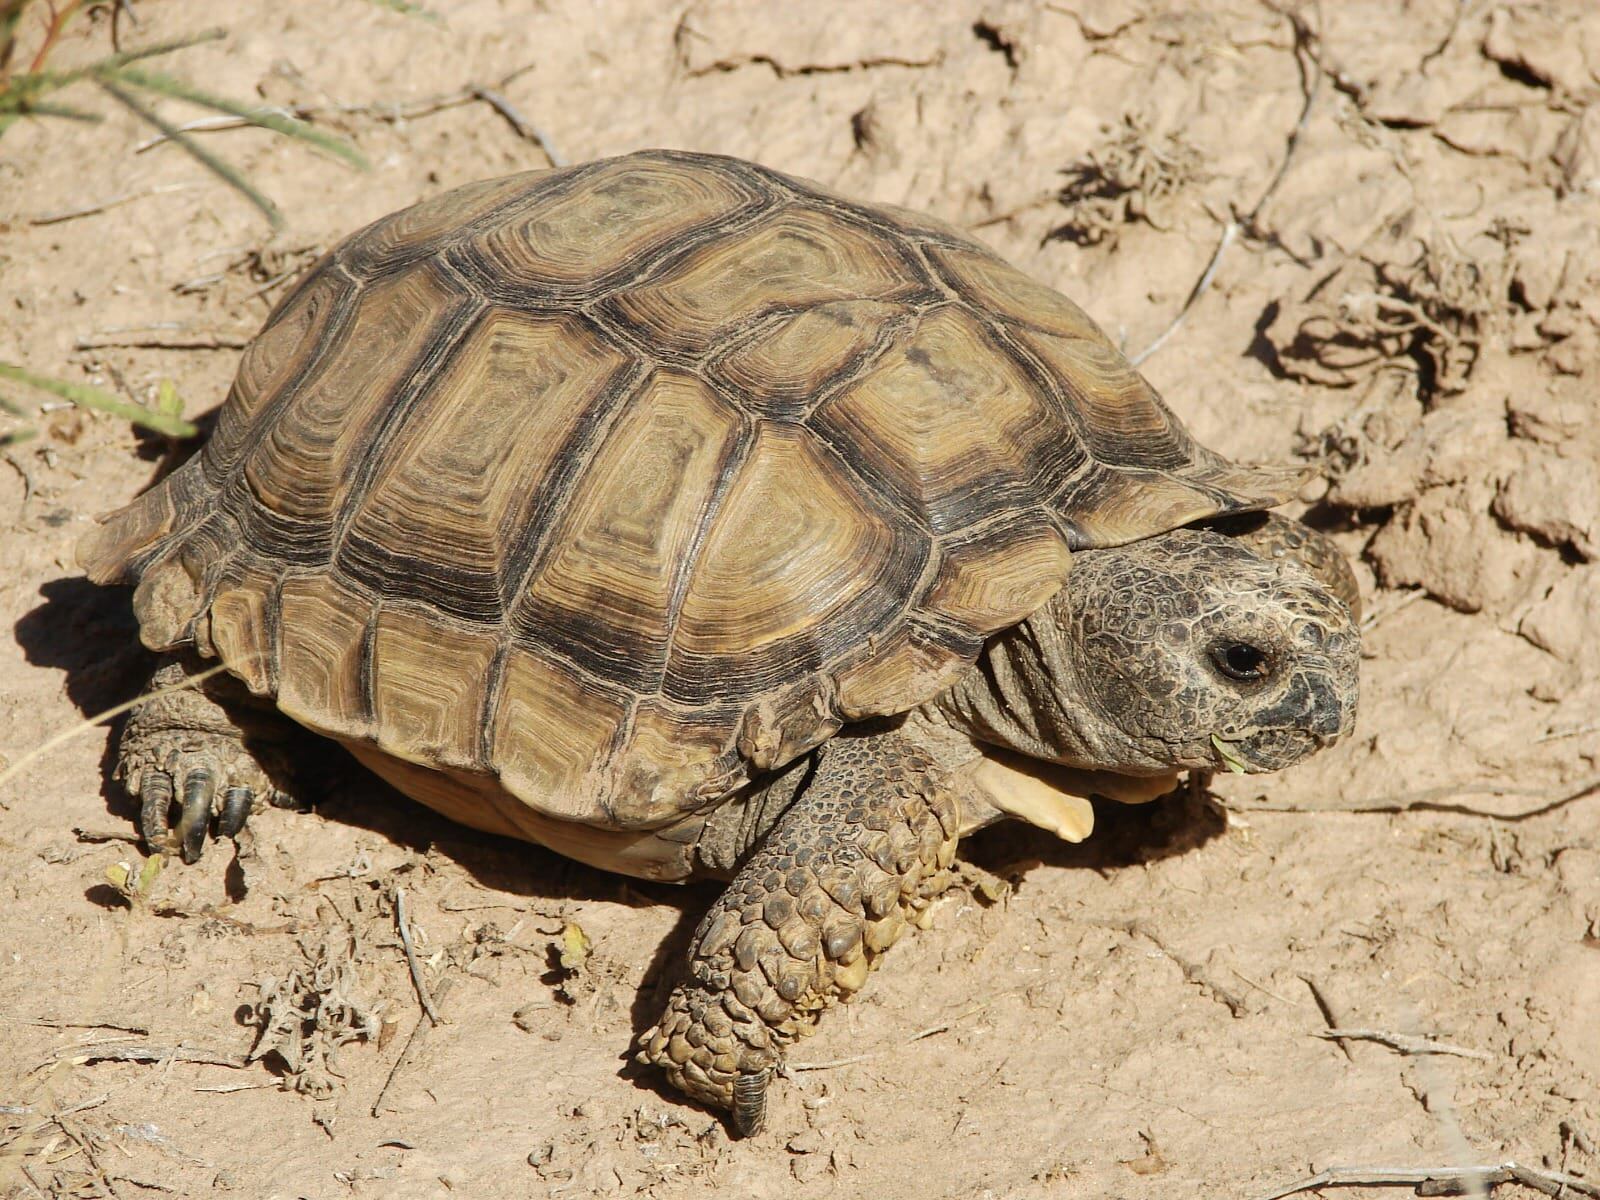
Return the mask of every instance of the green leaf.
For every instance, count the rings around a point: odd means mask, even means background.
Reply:
[[[151,887],[163,868],[165,860],[164,856],[160,854],[154,854],[146,859],[138,874],[135,889],[140,895],[148,895]]]
[[[1248,773],[1248,767],[1230,751],[1227,744],[1217,735],[1213,733],[1210,738],[1212,742],[1222,760],[1231,772],[1241,774]]]
[[[159,383],[153,407],[158,412],[171,417],[182,418],[184,402],[177,392],[175,383],[170,378],[163,378]]]
[[[445,23],[444,19],[438,14],[410,0],[369,0],[372,4],[407,16],[416,17],[442,27]]]
[[[145,408],[125,401],[100,389],[85,385],[66,382],[39,375],[16,365],[0,362],[0,378],[8,379],[54,395],[81,407],[103,412],[159,433],[174,437],[189,437],[198,432],[197,427],[175,415]]]

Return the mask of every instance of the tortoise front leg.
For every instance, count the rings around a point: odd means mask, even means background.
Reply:
[[[674,990],[658,1023],[640,1037],[638,1060],[664,1068],[672,1084],[701,1102],[731,1111],[736,1132],[753,1135],[764,1125],[766,1089],[788,1043],[809,1030],[825,1007],[859,989],[876,960],[951,882],[950,867],[958,841],[959,815],[955,797],[926,754],[897,732],[842,733],[819,750],[812,778],[698,925],[685,978]]]

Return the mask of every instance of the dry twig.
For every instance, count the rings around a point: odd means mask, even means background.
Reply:
[[[1232,989],[1222,984],[1206,966],[1189,959],[1175,951],[1155,930],[1142,921],[1136,919],[1123,922],[1104,922],[1104,927],[1121,931],[1132,937],[1142,938],[1152,943],[1163,956],[1179,967],[1186,981],[1195,985],[1228,1008],[1233,1017],[1239,1018],[1247,1015],[1248,1011],[1244,998]]]
[[[1373,612],[1361,622],[1361,630],[1364,634],[1382,621],[1409,607],[1413,604],[1430,596],[1424,588],[1417,588],[1408,592],[1399,600],[1387,608]]]
[[[470,84],[453,91],[410,101],[353,105],[316,106],[295,106],[288,115],[303,121],[328,112],[346,116],[365,116],[391,124],[433,115],[454,108],[477,102],[485,103],[506,121],[519,137],[536,145],[553,168],[566,166],[568,161],[555,147],[553,142],[543,130],[512,106],[503,94],[509,85],[533,69],[535,64],[528,64],[506,75],[492,85]],[[210,128],[234,127],[217,124]]]
[[[1600,1187],[1565,1173],[1537,1170],[1508,1160],[1502,1164],[1489,1166],[1409,1168],[1405,1167],[1365,1166],[1332,1167],[1282,1188],[1258,1196],[1253,1200],[1279,1200],[1298,1193],[1324,1188],[1347,1187],[1415,1187],[1419,1195],[1433,1196],[1454,1194],[1473,1183],[1488,1187],[1514,1181],[1549,1196],[1572,1195],[1600,1198]]]
[[[1324,1030],[1314,1031],[1315,1036],[1342,1043],[1346,1039],[1376,1042],[1407,1055],[1441,1054],[1483,1060],[1492,1060],[1493,1054],[1424,1037],[1373,1029],[1331,1027]]]
[[[1425,811],[1474,816],[1507,823],[1516,823],[1541,816],[1600,791],[1600,774],[1578,783],[1573,790],[1553,794],[1549,789],[1518,788],[1501,785],[1448,785],[1343,805],[1309,806],[1269,802],[1245,804],[1218,801],[1225,809],[1240,813],[1260,812],[1310,814],[1333,813],[1395,813]],[[1444,799],[1453,796],[1498,796],[1537,797],[1547,801],[1529,809],[1514,813],[1502,814],[1461,804],[1442,803]]]
[[[74,1020],[43,1017],[30,1019],[27,1023],[36,1027],[60,1029],[108,1029],[140,1035],[146,1035],[151,1031],[147,1025],[130,1023],[123,1021],[89,1020]]]
[[[1324,990],[1314,978],[1301,974],[1300,979],[1306,984],[1328,1028],[1338,1028],[1341,1023],[1337,1010]],[[1342,1040],[1336,1040],[1336,1044],[1343,1053],[1348,1061],[1354,1062],[1354,1056],[1348,1044]]]
[[[434,1023],[441,1023],[431,998],[414,948],[406,914],[404,890],[397,886],[394,890],[395,915],[397,927],[413,983],[423,1010]]]
[[[176,326],[164,327],[157,326],[126,329],[112,329],[91,332],[75,339],[75,349],[82,350],[109,348],[149,348],[179,350],[202,350],[239,349],[249,345],[251,334],[209,330],[183,331]]]
[[[1223,256],[1241,228],[1235,221],[1229,220],[1225,225],[1217,246],[1202,274],[1192,289],[1179,312],[1162,332],[1143,349],[1130,357],[1131,364],[1137,367],[1157,351],[1181,328],[1200,299],[1211,286]]]
[[[1543,744],[1548,742],[1600,732],[1600,724],[1591,724],[1586,726],[1570,729],[1552,731],[1536,740],[1536,744]]]
[[[148,1063],[187,1062],[241,1069],[249,1065],[246,1056],[229,1054],[197,1047],[117,1043],[84,1044],[60,1047],[50,1056],[54,1060],[68,1060],[80,1065],[98,1062],[137,1062]]]
[[[370,1112],[373,1117],[381,1117],[385,1100],[396,1079],[410,1062],[427,1034],[438,1023],[425,1008],[419,1015],[416,1023],[372,1105]],[[453,981],[445,978],[439,988],[439,997],[442,1001]]]
[[[71,208],[43,213],[29,219],[30,225],[41,226],[65,222],[101,213],[124,204],[151,197],[193,189],[204,185],[198,181],[190,181],[165,184],[135,191],[124,192],[110,198]]]
[[[78,842],[83,843],[97,844],[115,842],[127,843],[137,846],[141,844],[141,838],[138,834],[124,830],[93,830],[74,826],[73,833]]]

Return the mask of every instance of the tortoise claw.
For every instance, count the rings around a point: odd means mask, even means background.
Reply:
[[[741,1071],[734,1083],[732,1117],[736,1133],[742,1137],[752,1136],[761,1132],[765,1125],[767,1105],[767,1091],[772,1075],[771,1067],[764,1067],[755,1071]]]
[[[232,838],[237,837],[247,822],[253,807],[254,793],[249,787],[233,786],[225,790],[217,827],[218,836]]]
[[[174,796],[172,777],[166,772],[152,767],[141,772],[139,785],[140,805],[140,831],[148,849],[153,853],[164,853],[170,847],[170,812]]]
[[[198,660],[173,656],[152,674],[149,697],[130,716],[119,739],[117,773],[138,793],[139,825],[149,854],[180,855],[186,864],[199,861],[210,837],[237,838],[245,828],[258,799],[272,804],[294,804],[275,781],[293,776],[285,748],[289,734],[284,720],[258,711],[238,697],[243,687],[187,688],[199,666]]]
[[[204,850],[216,787],[215,774],[204,768],[196,768],[188,773],[184,781],[182,811],[176,833],[180,852],[184,862],[191,864],[199,860]]]
[[[236,838],[245,827],[254,806],[255,790],[247,786],[228,786],[222,789],[221,800],[217,805],[217,774],[201,765],[182,775],[181,805],[176,824],[172,824],[174,801],[178,794],[170,771],[148,766],[139,774],[139,828],[149,854],[179,854],[185,863],[193,864],[202,857],[207,839],[212,835],[212,815],[216,808],[215,837]]]

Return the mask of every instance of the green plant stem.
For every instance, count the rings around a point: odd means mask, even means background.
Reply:
[[[172,413],[155,411],[122,400],[97,388],[53,379],[12,364],[0,362],[0,377],[29,386],[67,400],[75,405],[106,413],[171,437],[190,437],[198,431],[195,425]],[[8,411],[15,411],[13,406],[7,405]]]
[[[203,165],[236,190],[265,215],[274,229],[282,228],[283,220],[275,205],[234,168],[207,150],[194,139],[152,110],[112,77],[96,79],[102,89],[134,113],[181,147]]]

